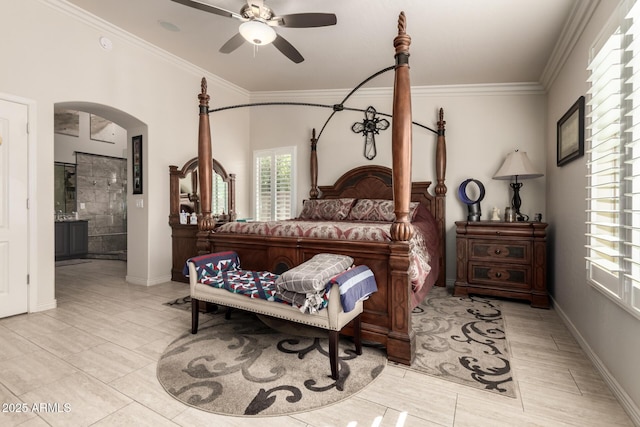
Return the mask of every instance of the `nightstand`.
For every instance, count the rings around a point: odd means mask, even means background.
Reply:
[[[549,308],[549,298],[547,290],[546,231],[548,224],[540,222],[457,221],[456,226],[456,280],[453,295],[460,296],[475,294],[529,300],[532,307]]]

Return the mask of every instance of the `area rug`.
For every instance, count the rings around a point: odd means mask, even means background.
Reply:
[[[444,287],[434,287],[429,293],[424,301],[415,308],[412,314],[412,323],[417,339],[415,360],[409,369],[421,372],[455,382],[512,397],[516,397],[503,319],[498,300],[476,296],[464,297],[452,297]]]
[[[191,310],[191,297],[189,296],[184,296],[184,297],[173,299],[165,303],[163,304],[171,307],[186,310]]]
[[[301,335],[286,334],[268,326],[255,315],[237,310],[233,312],[230,320],[226,320],[223,313],[201,314],[200,328],[196,335],[186,332],[167,347],[157,364],[157,377],[167,392],[179,401],[202,410],[220,414],[240,416],[274,416],[314,410],[349,398],[372,382],[386,367],[386,354],[380,349],[364,347],[362,355],[356,356],[352,341],[341,340],[339,346],[339,380],[331,380],[327,332],[301,326]],[[173,306],[184,307],[188,305],[176,300]]]

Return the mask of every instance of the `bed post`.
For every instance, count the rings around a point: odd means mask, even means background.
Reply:
[[[198,144],[198,176],[200,188],[199,198],[201,211],[198,215],[198,229],[196,245],[200,254],[209,252],[208,233],[215,228],[215,222],[211,216],[212,172],[212,155],[211,138],[208,107],[210,98],[207,92],[207,83],[204,76],[201,81],[201,92],[198,96],[199,102],[199,121]]]
[[[203,76],[202,80],[200,93],[197,95],[200,102],[200,110],[198,132],[198,177],[200,184],[200,209],[201,213],[198,216],[198,230],[203,231],[213,230],[215,223],[211,217],[211,182],[213,171],[211,148],[211,130],[209,126],[209,95],[207,95],[207,80]]]
[[[317,183],[318,172],[317,151],[317,144],[316,131],[314,127],[312,131],[311,146],[310,160],[311,188],[309,193],[310,199],[317,199],[319,194]]]
[[[199,124],[198,147],[198,170],[200,189],[200,201],[201,213],[198,217],[198,222],[199,230],[203,231],[212,230],[213,226],[211,215],[212,167],[211,161],[212,155],[210,127],[208,111],[208,103],[210,98],[207,92],[207,82],[203,76],[201,83],[201,92],[198,96],[199,100]]]
[[[446,146],[444,113],[442,108],[439,109],[439,119],[437,123],[438,131],[436,150],[436,166],[437,184],[435,188],[436,202],[435,216],[439,235],[440,245],[439,276],[436,282],[438,286],[446,286],[446,226],[445,222],[446,216],[445,205],[447,188],[445,184],[446,166]]]
[[[394,40],[396,62],[394,88],[392,134],[392,166],[394,205],[396,219],[391,229],[391,240],[396,241],[409,241],[413,232],[408,216],[411,194],[411,164],[412,142],[412,124],[409,67],[408,63],[410,38],[406,33],[406,18],[402,11],[398,21],[398,35]]]
[[[412,120],[409,69],[409,47],[411,39],[406,33],[406,20],[404,12],[401,12],[398,21],[398,34],[394,41],[396,64],[394,85],[392,135],[392,168],[394,207],[396,219],[391,228],[390,260],[391,308],[390,331],[388,335],[387,350],[389,359],[404,364],[411,364],[415,354],[415,334],[411,325],[410,294],[410,281],[408,276],[409,260],[409,241],[413,233],[413,228],[409,219],[409,205],[411,197]]]

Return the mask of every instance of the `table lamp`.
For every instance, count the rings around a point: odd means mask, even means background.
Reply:
[[[516,150],[508,154],[503,163],[493,177],[495,179],[510,180],[514,179],[516,181],[509,183],[514,192],[512,200],[512,207],[516,214],[517,221],[524,221],[528,220],[528,216],[521,214],[520,209],[522,203],[519,192],[523,184],[517,180],[541,177],[543,174],[538,172],[533,166],[526,153]]]

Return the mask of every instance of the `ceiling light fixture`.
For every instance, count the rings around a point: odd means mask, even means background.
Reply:
[[[266,45],[274,41],[277,35],[274,29],[264,22],[257,20],[252,20],[240,24],[239,31],[243,38],[253,45]]]

